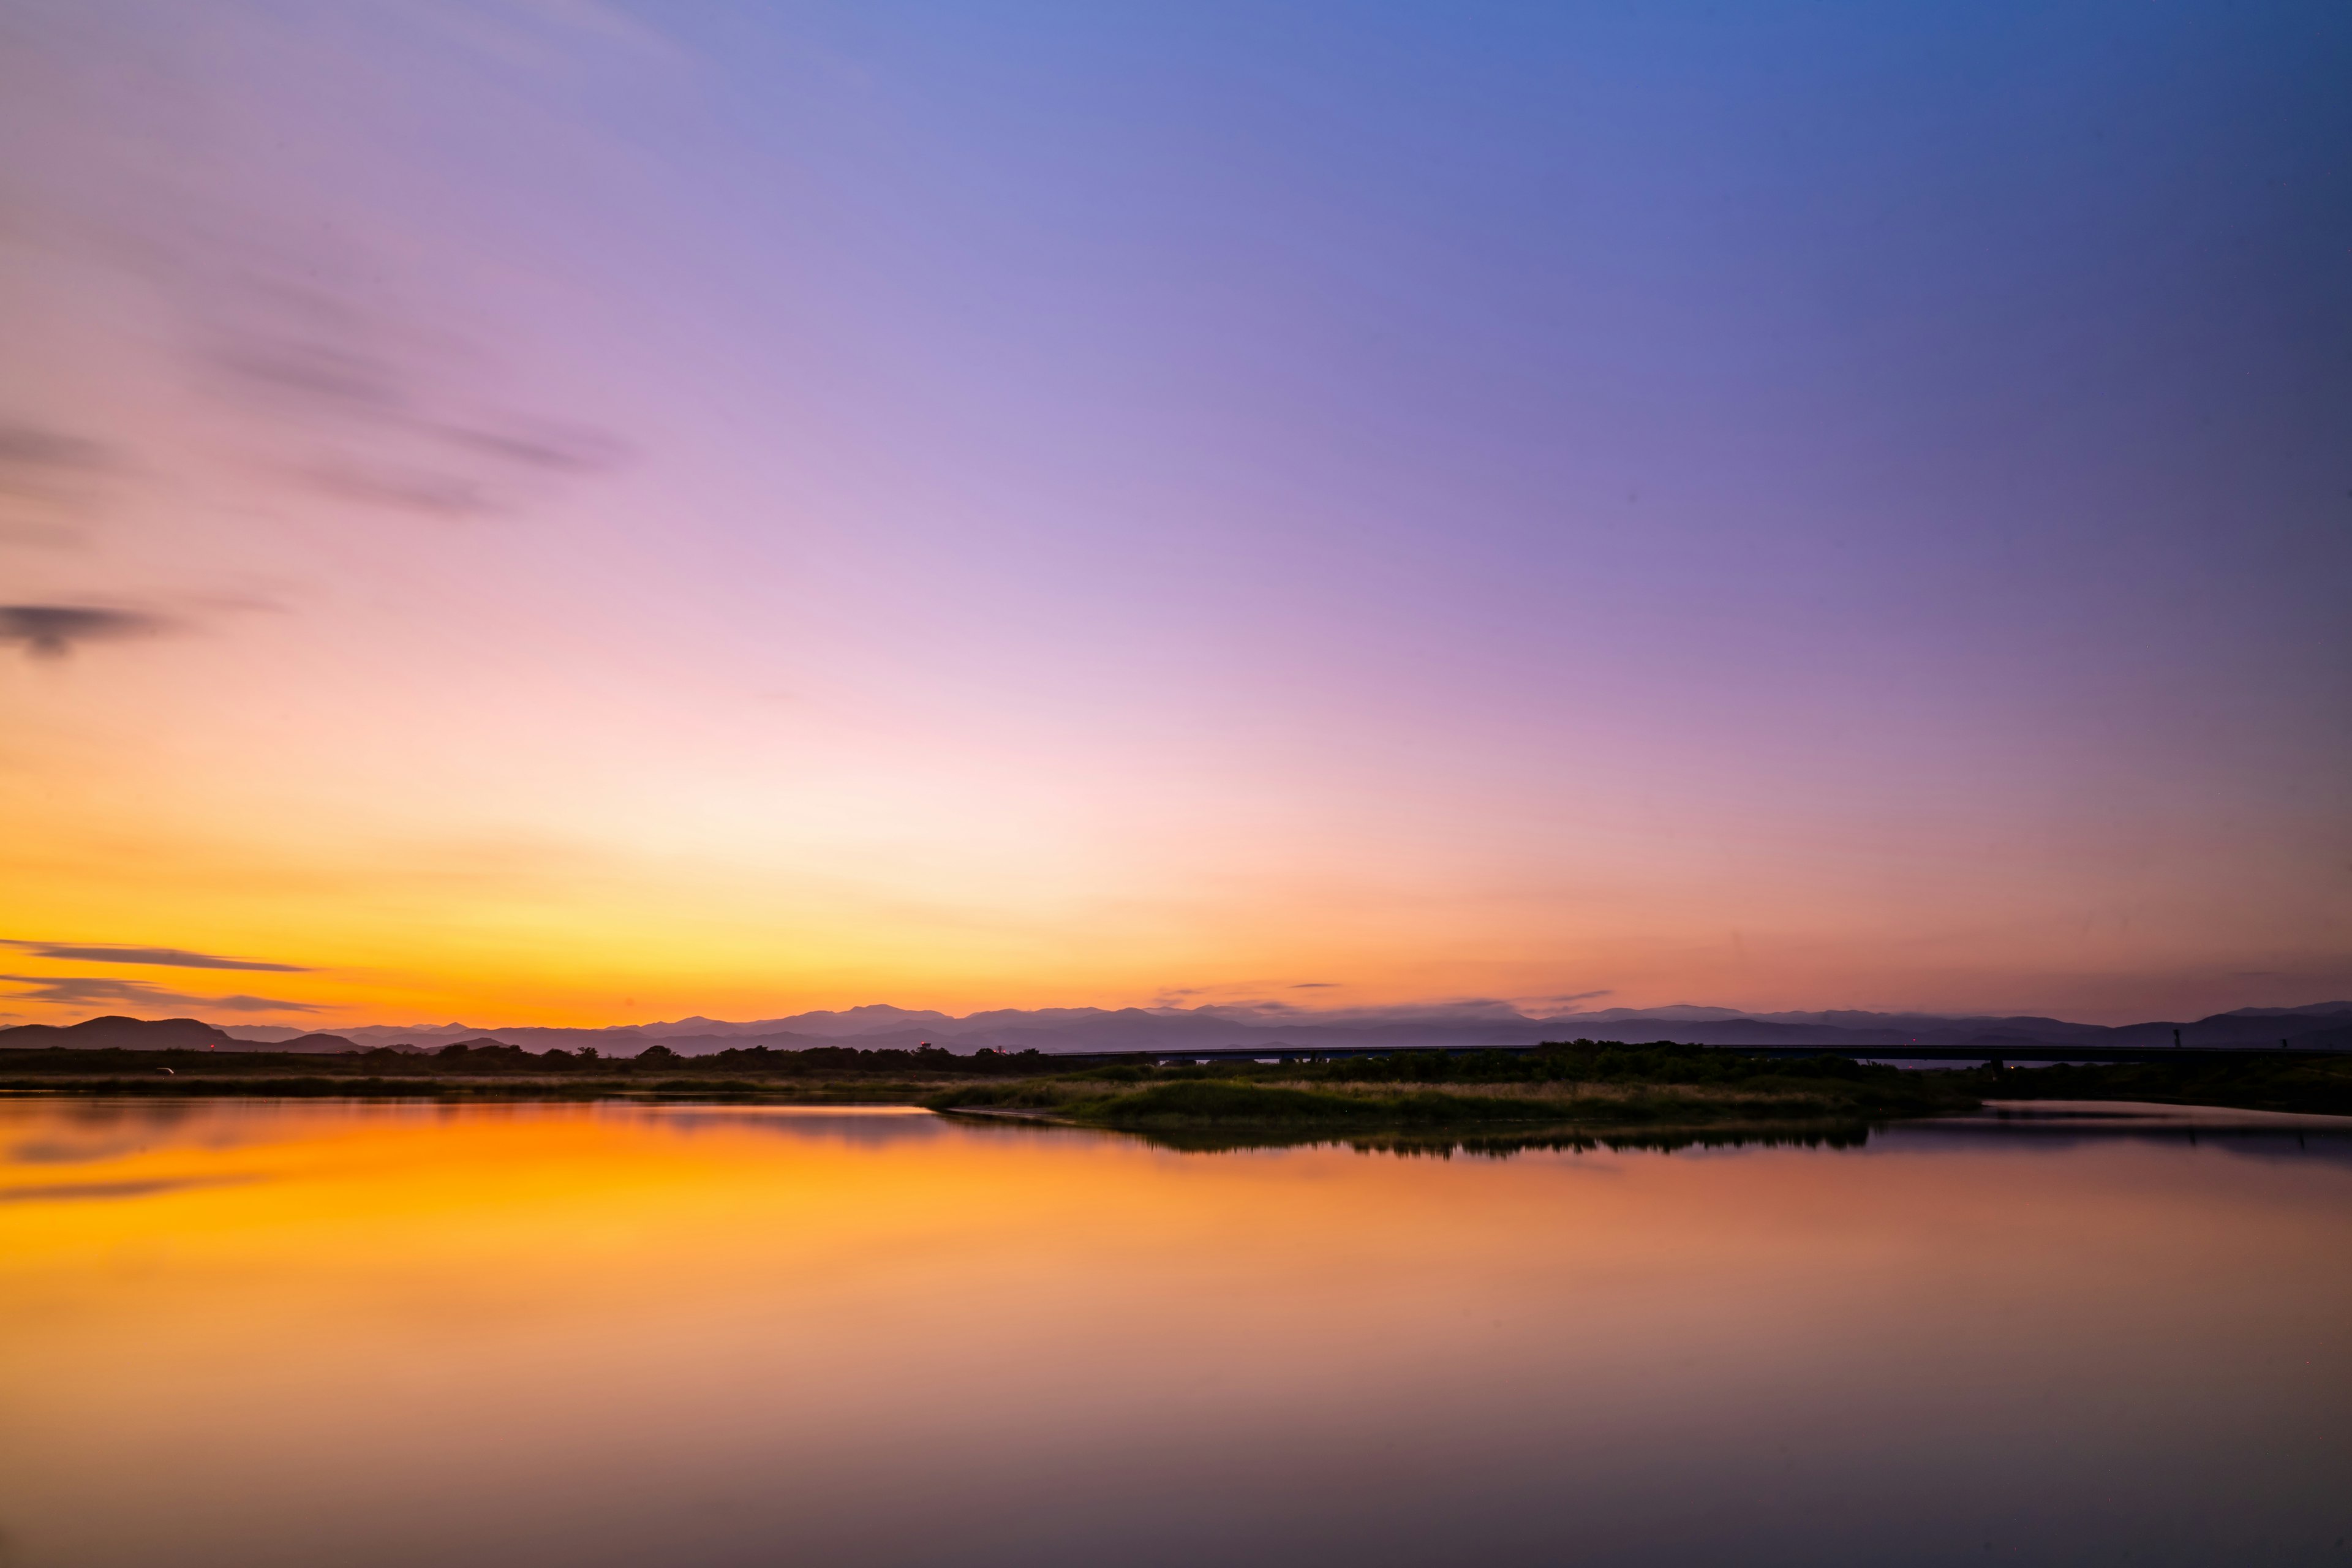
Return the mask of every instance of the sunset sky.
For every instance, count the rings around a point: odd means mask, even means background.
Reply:
[[[0,0],[0,1023],[190,1015],[226,1024],[615,1023],[849,1006],[1391,1005],[1494,998],[1534,1012],[1673,1004],[2044,1013],[2107,1023],[2352,996],[2352,14],[2339,0],[2083,4],[722,4],[716,0]]]

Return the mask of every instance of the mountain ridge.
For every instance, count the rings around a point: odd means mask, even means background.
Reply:
[[[655,1024],[601,1027],[438,1026],[362,1026],[323,1034],[272,1026],[211,1026],[188,1018],[196,1048],[328,1051],[402,1044],[425,1048],[484,1037],[535,1050],[591,1047],[606,1055],[632,1056],[656,1043],[687,1056],[758,1045],[793,1050],[816,1047],[907,1048],[928,1043],[962,1053],[986,1048],[1068,1054],[1104,1050],[1234,1047],[1500,1047],[1579,1037],[1630,1043],[1663,1039],[1718,1046],[1919,1044],[1991,1047],[2168,1045],[2177,1029],[2186,1046],[2243,1047],[2352,1040],[2352,1000],[2290,1007],[2242,1008],[2198,1019],[2103,1026],[2035,1016],[1957,1016],[1840,1010],[1758,1013],[1695,1005],[1533,1016],[1499,1005],[1315,1012],[1255,1007],[992,1009],[958,1017],[932,1010],[874,1005],[739,1023],[695,1016]],[[105,1026],[136,1021],[100,1018],[68,1026],[33,1025],[0,1029],[0,1048],[97,1040]]]

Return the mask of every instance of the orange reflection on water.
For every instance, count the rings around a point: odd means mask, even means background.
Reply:
[[[1999,1538],[2052,1554],[2141,1535],[2150,1562],[2261,1545],[2275,1562],[2326,1546],[2345,1444],[2325,1400],[2352,1392],[2352,1162],[2127,1141],[1874,1140],[1870,1149],[1407,1159],[1331,1148],[1197,1156],[1076,1131],[955,1125],[918,1112],[219,1104],[0,1107],[0,1522],[21,1564],[1240,1560],[1339,1552],[1357,1561],[1428,1562],[1456,1549],[1539,1557],[1570,1536],[1585,1560],[1869,1561],[1907,1538],[1914,1562]]]

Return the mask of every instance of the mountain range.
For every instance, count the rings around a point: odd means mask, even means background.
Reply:
[[[1423,1008],[1315,1011],[1271,1006],[999,1010],[963,1016],[877,1005],[744,1022],[694,1016],[668,1022],[601,1028],[472,1026],[362,1026],[323,1034],[268,1026],[212,1026],[184,1019],[213,1048],[325,1051],[400,1045],[423,1048],[486,1038],[534,1049],[593,1047],[606,1056],[630,1056],[657,1043],[688,1056],[752,1046],[794,1050],[824,1046],[903,1049],[927,1043],[964,1053],[989,1047],[1055,1053],[1228,1047],[1521,1046],[1549,1039],[1671,1040],[1706,1045],[1760,1045],[2132,1046],[2170,1046],[2175,1029],[2189,1047],[2352,1048],[2352,1000],[2287,1008],[2248,1007],[2200,1019],[2105,1026],[2037,1016],[1963,1016],[1853,1011],[1758,1013],[1697,1005],[1530,1016],[1499,1003]],[[92,1020],[70,1029],[38,1025],[0,1029],[0,1047],[105,1043],[112,1020]]]

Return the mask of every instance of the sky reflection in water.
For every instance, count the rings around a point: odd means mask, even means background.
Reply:
[[[2346,1562],[2346,1397],[2352,1388],[2352,1144],[2314,1128],[2154,1128],[2121,1137],[2084,1121],[1998,1131],[1911,1128],[1852,1149],[1533,1152],[1508,1158],[1402,1159],[1328,1147],[1201,1155],[1055,1129],[963,1126],[906,1111],[16,1103],[1,1106],[0,1525],[14,1568],[188,1564],[1293,1562],[1861,1563]]]

